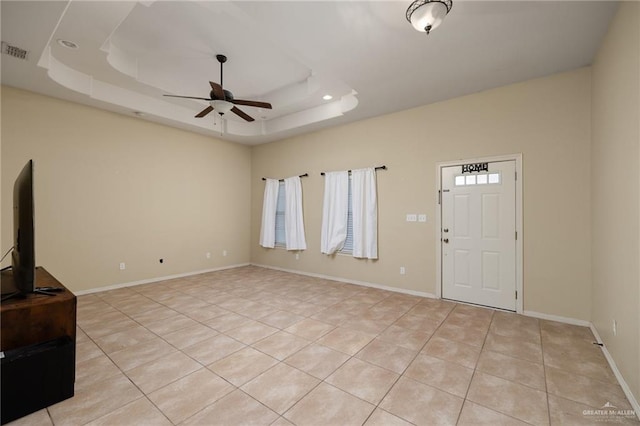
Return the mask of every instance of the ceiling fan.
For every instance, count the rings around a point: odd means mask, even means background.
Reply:
[[[194,99],[210,101],[210,105],[195,116],[196,118],[200,118],[204,117],[215,109],[221,116],[225,113],[230,111],[249,122],[254,121],[254,118],[250,116],[234,105],[242,105],[269,109],[273,109],[271,103],[255,101],[235,99],[230,91],[223,89],[223,64],[228,60],[225,55],[217,54],[216,58],[220,64],[220,84],[215,83],[210,81],[211,91],[209,97],[210,98],[174,95],[162,95],[168,97]]]

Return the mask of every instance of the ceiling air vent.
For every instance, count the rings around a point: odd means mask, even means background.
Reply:
[[[26,60],[28,56],[28,51],[15,46],[9,44],[5,42],[1,42],[2,53],[19,59]]]

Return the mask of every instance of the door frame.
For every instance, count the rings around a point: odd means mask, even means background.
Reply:
[[[515,185],[515,224],[517,234],[515,260],[516,258],[516,290],[518,296],[516,302],[516,312],[522,315],[524,306],[523,277],[523,246],[524,236],[522,224],[523,212],[523,192],[522,153],[505,155],[474,158],[440,162],[436,162],[436,226],[435,233],[436,255],[436,297],[442,299],[442,270],[443,260],[441,243],[442,233],[442,214],[440,192],[442,185],[442,170],[444,167],[457,166],[461,166],[465,164],[476,163],[508,161],[515,161],[516,178]]]

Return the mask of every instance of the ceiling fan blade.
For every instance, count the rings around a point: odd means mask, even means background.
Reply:
[[[230,110],[240,117],[249,122],[255,121],[254,120],[254,118],[253,118],[236,107],[235,106]]]
[[[195,116],[197,118],[201,118],[205,116],[215,109],[211,106],[209,106]]]
[[[182,96],[178,95],[169,95],[165,94],[162,96],[169,97],[182,98],[193,99],[204,100],[208,101],[212,100],[212,99],[200,97]]]
[[[242,100],[234,99],[230,101],[235,104],[240,105],[250,106],[263,108],[268,109],[272,109],[272,105],[270,103],[264,102],[246,100]]]
[[[217,100],[225,100],[225,95],[222,86],[216,83],[209,81],[210,85]]]

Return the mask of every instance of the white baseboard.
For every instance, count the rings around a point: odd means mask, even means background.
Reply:
[[[636,416],[640,421],[640,405],[631,391],[631,390],[619,370],[613,358],[609,352],[607,348],[603,343],[601,338],[595,326],[591,323],[590,328],[598,343],[602,345],[601,347],[602,351],[610,366],[622,389],[633,408],[635,412]]]
[[[258,267],[292,273],[312,277],[336,281],[351,284],[384,290],[422,297],[433,298],[437,298],[437,296],[431,293],[411,290],[388,286],[385,285],[350,279],[302,271],[277,267],[273,266],[252,263],[251,265]]]
[[[532,311],[523,310],[523,315],[540,319],[559,322],[579,326],[589,327],[592,325],[589,321],[560,316]]]
[[[107,291],[122,288],[129,287],[163,281],[177,278],[181,278],[200,274],[236,268],[251,265],[248,263],[241,263],[243,264],[238,264],[203,270],[201,270],[184,273],[142,280],[111,285],[107,286],[73,292],[76,296],[80,296],[95,293]]]

